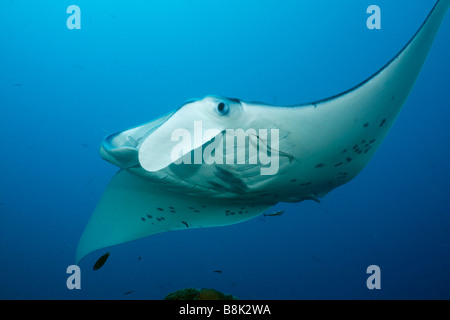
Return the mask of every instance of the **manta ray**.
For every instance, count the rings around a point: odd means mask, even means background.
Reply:
[[[291,106],[278,106],[217,96],[188,101],[175,111],[142,125],[107,136],[101,144],[100,153],[103,158],[120,168],[111,180],[100,199],[80,239],[76,255],[77,262],[94,251],[166,231],[231,225],[251,219],[262,214],[279,202],[297,203],[306,200],[318,200],[332,190],[352,180],[367,164],[389,131],[412,89],[450,4],[450,0],[439,0],[417,32],[398,54],[376,73],[356,86],[340,94],[310,103]],[[265,149],[266,155],[278,155],[276,173],[263,175],[261,169],[269,166],[261,161],[218,161],[222,150],[224,159],[231,154],[248,155],[251,148],[261,151]],[[227,145],[220,149],[223,133],[231,129],[249,132],[246,143]],[[194,135],[178,152],[173,152],[180,140],[173,140],[173,132],[179,129]],[[217,147],[214,153],[208,153],[215,161],[193,162],[189,160],[213,146]],[[257,129],[277,130],[277,139],[260,133]],[[195,124],[202,124],[203,134],[195,135]]]

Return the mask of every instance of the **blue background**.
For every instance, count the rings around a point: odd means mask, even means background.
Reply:
[[[81,290],[66,289],[66,266],[73,264],[78,239],[106,185],[117,169],[99,157],[98,148],[104,136],[148,121],[176,108],[188,99],[214,94],[279,104],[296,104],[328,97],[354,86],[374,73],[393,57],[415,33],[436,1],[382,0],[311,1],[247,0],[69,1],[22,1],[4,0],[0,12],[0,299],[161,299],[170,292],[187,287],[210,287],[244,299],[450,299],[450,129],[450,77],[450,17],[446,17],[412,93],[394,126],[368,166],[354,180],[330,193],[321,203],[278,204],[275,209],[285,209],[283,216],[259,218],[233,226],[164,233],[110,248],[111,257],[99,271],[91,270],[99,255],[92,254],[81,262]],[[382,14],[382,30],[368,30],[366,8],[372,4],[380,6]],[[71,3],[81,7],[81,30],[68,30],[66,9]],[[381,290],[368,290],[366,268],[373,264],[381,267]]]

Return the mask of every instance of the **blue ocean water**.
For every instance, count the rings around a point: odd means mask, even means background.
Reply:
[[[261,217],[233,226],[163,233],[110,248],[111,256],[101,269],[93,272],[92,267],[98,256],[91,254],[81,262],[81,290],[68,290],[66,267],[75,263],[75,251],[80,236],[105,187],[117,168],[101,159],[97,151],[104,136],[148,121],[175,109],[188,99],[213,94],[271,103],[291,105],[321,99],[349,89],[372,75],[400,51],[425,20],[436,1],[379,0],[315,1],[234,0],[106,1],[32,1],[4,0],[0,7],[0,132],[1,139],[0,220],[0,299],[162,299],[170,292],[187,287],[214,288],[242,299],[450,299],[450,148],[450,91],[450,18],[446,17],[412,93],[386,139],[369,164],[355,179],[333,191],[319,203],[278,204],[273,210],[284,210],[285,214],[275,217]],[[381,30],[368,30],[366,8],[373,3],[381,8]],[[381,289],[369,290],[366,285],[368,265],[378,265],[381,271]],[[78,5],[81,10],[81,29],[67,29],[68,5]]]

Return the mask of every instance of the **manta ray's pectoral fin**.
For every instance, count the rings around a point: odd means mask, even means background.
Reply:
[[[85,255],[96,250],[166,231],[194,228],[230,225],[253,218],[267,210],[271,206],[251,203],[239,203],[231,201],[220,202],[215,199],[194,197],[173,193],[146,179],[131,173],[126,170],[120,170],[112,179],[104,192],[81,237],[77,250],[76,259],[77,264]]]

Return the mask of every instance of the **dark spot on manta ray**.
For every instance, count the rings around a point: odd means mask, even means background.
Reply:
[[[354,150],[358,148],[358,145],[354,145],[353,148]]]
[[[188,229],[189,227],[189,226],[187,222],[183,221],[181,221]]]
[[[220,270],[213,270],[213,273],[217,273],[221,274],[223,272]]]
[[[194,211],[193,209],[194,212],[199,213],[200,211],[195,209]]]
[[[176,211],[174,210],[170,210],[171,213],[176,213]]]
[[[93,267],[93,270],[97,270],[101,268],[104,265],[108,258],[110,254],[107,251],[107,253],[101,256],[96,262]]]
[[[347,149],[345,149],[340,153],[346,153],[347,151]]]
[[[386,120],[385,118],[383,119],[382,120],[379,126],[381,127],[385,124]]]
[[[147,217],[151,219],[152,217],[153,219],[152,215],[148,214],[147,213]]]
[[[316,165],[315,168],[321,168],[325,166],[323,163],[320,163]]]
[[[158,211],[164,211],[164,209],[162,208],[157,208]]]
[[[342,165],[344,163],[342,162],[335,164],[334,167],[337,167]]]
[[[296,182],[298,180],[296,179],[291,179],[290,182]],[[241,209],[242,209],[242,208],[241,207]]]
[[[369,123],[364,123],[363,127],[368,127],[369,125]]]
[[[141,217],[141,220],[145,222],[145,218]]]
[[[170,205],[169,209],[174,210],[175,208],[171,206]]]
[[[347,157],[346,160],[347,162],[351,162],[352,160],[352,158],[351,157]]]
[[[371,143],[371,144],[375,142],[376,140],[377,139],[373,139],[370,141],[368,142]]]
[[[343,179],[347,178],[348,172],[339,172],[338,175],[338,179]]]

